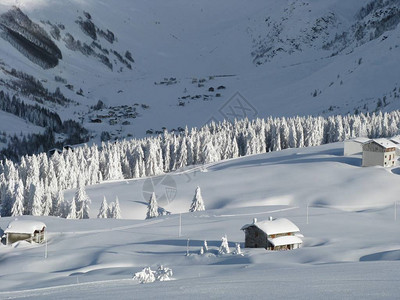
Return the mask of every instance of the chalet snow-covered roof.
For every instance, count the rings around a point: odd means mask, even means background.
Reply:
[[[379,138],[371,140],[368,142],[364,144],[373,143],[375,143],[384,148],[385,149],[398,147],[393,142],[387,139],[383,138]]]
[[[287,245],[300,244],[302,243],[302,240],[297,236],[279,236],[281,237],[271,238],[273,239],[269,238],[268,240],[274,247]]]
[[[248,227],[255,226],[257,227],[268,235],[285,233],[298,232],[300,231],[298,227],[293,223],[289,220],[285,218],[279,218],[277,219],[271,219],[258,222],[257,220],[251,224],[247,224],[242,227],[241,230],[244,230],[248,228]]]
[[[36,230],[40,231],[47,226],[43,223],[43,222],[31,220],[15,220],[11,222],[10,223],[4,233],[14,233],[29,234],[33,234]]]

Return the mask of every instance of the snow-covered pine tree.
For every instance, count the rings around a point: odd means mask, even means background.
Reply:
[[[66,218],[69,219],[77,219],[76,202],[74,196],[69,206],[69,210],[68,214]]]
[[[113,218],[116,219],[121,219],[122,217],[120,208],[119,201],[118,197],[116,197],[115,204],[113,207]]]
[[[69,206],[68,201],[65,200],[63,191],[59,191],[57,197],[56,204],[57,202],[56,206],[53,206],[54,214],[56,216],[66,218],[69,212]]]
[[[43,198],[43,215],[46,216],[50,215],[50,214],[52,210],[52,198],[50,192],[46,192]]]
[[[81,219],[88,219],[89,217],[89,205],[91,201],[89,197],[86,193],[84,184],[82,176],[81,175],[78,181],[78,187],[75,194],[76,207],[77,213],[77,217]]]
[[[11,210],[11,216],[19,216],[23,215],[24,211],[23,201],[24,193],[24,187],[21,179],[15,186],[15,191],[14,195],[15,199],[13,206]]]
[[[155,193],[153,192],[150,199],[148,204],[148,208],[147,212],[146,219],[154,218],[159,216],[158,210],[158,206]]]
[[[221,245],[218,252],[220,254],[229,254],[230,252],[230,248],[229,248],[227,236],[226,235],[221,238],[221,241],[222,239]]]
[[[195,191],[195,193],[189,212],[202,211],[206,210],[205,209],[204,201],[203,200],[201,194],[201,190],[199,186],[198,186]]]
[[[204,240],[204,244],[203,247],[206,253],[208,250],[208,245],[206,240]]]
[[[100,207],[99,212],[97,216],[97,218],[108,218],[108,206],[107,201],[105,196],[104,195],[103,200]]]
[[[133,277],[134,280],[138,280],[141,283],[151,283],[155,281],[156,279],[155,274],[156,272],[151,270],[151,268],[149,267],[145,267],[142,271],[135,273]]]
[[[44,195],[43,193],[43,189],[42,184],[40,181],[38,184],[34,184],[33,194],[32,201],[32,205],[31,214],[34,216],[40,216],[43,214],[42,201]]]
[[[64,206],[63,208],[64,196],[63,191],[59,190],[61,191],[57,191],[57,192],[53,199],[53,203],[51,215],[52,214],[53,216],[57,216],[61,217],[63,216],[63,212]]]
[[[115,204],[116,203],[112,202],[108,204],[107,217],[108,218],[113,218],[114,208]]]
[[[157,270],[155,274],[155,277],[156,281],[169,281],[171,276],[173,275],[172,269],[169,268],[162,265],[160,265]]]
[[[235,246],[234,254],[237,255],[242,255],[241,246],[240,248],[240,243],[236,243]]]

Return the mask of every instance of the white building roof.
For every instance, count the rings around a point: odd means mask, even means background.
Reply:
[[[13,220],[8,226],[4,233],[14,233],[33,234],[36,230],[40,231],[44,229],[46,226],[43,222],[31,220]]]
[[[372,140],[366,137],[358,137],[356,138],[350,139],[345,141],[345,143],[348,142],[353,142],[363,144],[368,142]]]
[[[395,136],[393,137],[389,140],[396,144],[396,146],[399,146],[400,142],[400,136]]]
[[[282,236],[275,238],[271,239],[269,238],[268,240],[274,247],[279,246],[297,244],[301,244],[302,242],[302,240],[297,236]]]
[[[391,141],[384,138],[377,138],[379,139],[374,139],[369,142],[374,142],[382,147],[386,149],[389,148],[393,148],[397,147],[396,144],[395,144]]]
[[[285,218],[280,218],[276,219],[272,219],[258,222],[256,220],[251,224],[244,225],[241,229],[241,230],[245,230],[247,228],[251,226],[255,226],[266,233],[268,235],[285,233],[294,232],[298,232],[300,231],[298,227],[293,223],[289,220]]]

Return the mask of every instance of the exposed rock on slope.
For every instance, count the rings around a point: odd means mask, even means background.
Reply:
[[[11,44],[20,52],[33,62],[45,69],[52,68],[58,65],[58,59],[62,59],[62,54],[60,50],[51,39],[44,29],[43,29],[37,24],[33,22],[18,8],[14,8],[0,16],[0,27],[3,31],[1,35],[3,39],[7,40]]]

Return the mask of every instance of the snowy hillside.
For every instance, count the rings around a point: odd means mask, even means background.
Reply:
[[[150,5],[145,1],[107,1],[100,4],[96,1],[8,0],[0,4],[0,29],[2,37],[0,55],[0,89],[9,96],[18,95],[19,100],[31,105],[27,110],[34,111],[33,105],[42,106],[59,115],[62,122],[71,119],[77,122],[70,132],[71,123],[59,123],[51,128],[56,133],[55,142],[74,143],[88,140],[95,141],[118,138],[143,137],[147,134],[202,125],[209,121],[247,117],[346,114],[379,110],[388,111],[399,108],[399,65],[398,44],[399,2],[375,0],[368,3],[361,1],[253,1],[249,3],[235,0],[225,4],[206,0],[193,2],[171,1],[167,3],[157,0]],[[2,108],[0,127],[3,145],[21,127],[22,133],[37,133],[38,122],[16,111]],[[10,112],[22,118],[31,125],[29,130],[23,129],[20,121],[13,122],[14,126],[9,126]]]
[[[158,298],[161,292],[167,298],[253,298],[267,294],[279,298],[283,297],[308,299],[333,298],[393,299],[397,297],[398,263],[400,258],[399,223],[395,219],[394,206],[399,190],[399,168],[360,168],[360,156],[342,157],[342,142],[318,147],[286,150],[209,164],[202,167],[174,172],[168,175],[173,183],[156,185],[158,198],[173,186],[176,194],[169,203],[161,203],[172,215],[145,220],[148,179],[115,181],[89,187],[87,191],[91,199],[91,220],[68,220],[60,218],[23,216],[19,219],[35,219],[46,223],[48,231],[48,257],[44,258],[46,245],[36,246],[18,242],[10,246],[0,245],[0,298],[68,299],[72,298],[101,299],[116,297],[141,299]],[[290,251],[267,252],[263,249],[243,249],[244,235],[239,228],[257,218],[262,221],[270,216],[288,218],[296,224],[304,236],[302,248]],[[154,270],[160,264],[173,270],[172,281],[140,284],[131,277],[148,265]],[[110,202],[119,197],[123,219],[94,219],[104,195]],[[201,187],[206,211],[192,213],[188,212],[197,185]],[[225,233],[233,252],[236,242],[241,244],[244,255],[218,254],[218,248]],[[205,239],[210,249],[203,255],[198,254]],[[0,227],[4,230],[12,218],[0,218]],[[70,200],[73,191],[66,191],[65,197]],[[163,177],[154,177],[154,183]],[[180,218],[182,227],[179,231]]]

